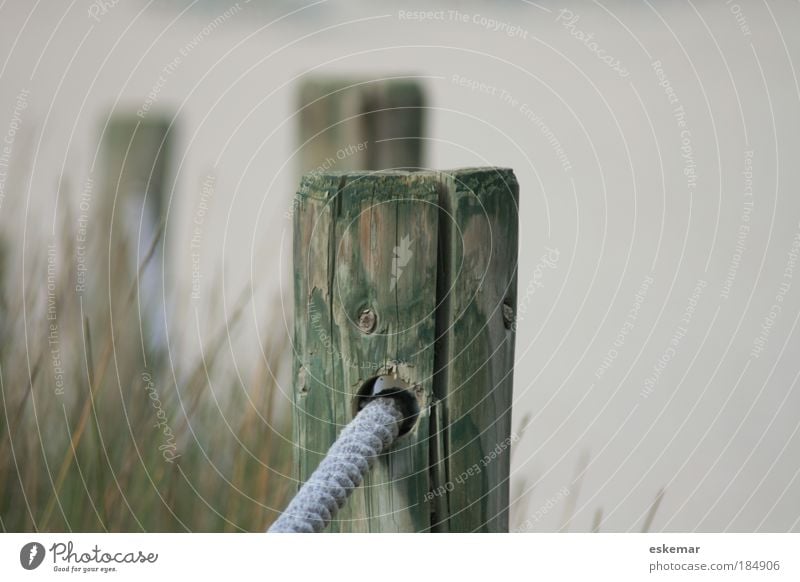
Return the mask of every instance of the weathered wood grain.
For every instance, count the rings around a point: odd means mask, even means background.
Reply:
[[[295,435],[298,481],[307,479],[343,427],[353,418],[358,391],[370,378],[394,371],[416,391],[420,412],[416,425],[376,465],[333,524],[332,531],[507,531],[509,448],[514,337],[512,318],[516,300],[517,216],[518,188],[512,171],[489,168],[444,172],[313,173],[303,178],[296,202],[294,239],[295,285]]]
[[[433,524],[434,529],[460,532],[469,531],[508,532],[509,483],[515,330],[513,315],[516,308],[518,225],[518,185],[512,170],[495,168],[453,170],[442,174],[439,256],[441,272],[438,289],[437,360],[434,393],[441,406],[445,431],[442,436],[447,489],[447,514]]]
[[[300,188],[295,230],[296,350],[298,374],[296,393],[295,436],[299,449],[299,479],[306,480],[342,428],[354,415],[357,392],[369,379],[394,369],[409,385],[415,386],[421,412],[414,429],[398,441],[392,450],[375,465],[363,487],[357,490],[333,525],[333,531],[419,531],[429,526],[428,508],[420,503],[428,489],[428,407],[431,394],[434,358],[438,180],[433,173],[352,174],[306,175]],[[367,309],[375,316],[374,329],[359,327],[359,319]]]

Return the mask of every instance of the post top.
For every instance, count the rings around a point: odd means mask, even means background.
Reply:
[[[371,185],[383,184],[387,186],[394,183],[403,182],[405,187],[410,188],[423,198],[432,195],[446,182],[451,182],[454,191],[468,191],[476,188],[508,190],[514,192],[518,189],[517,180],[512,169],[506,167],[488,166],[486,167],[468,167],[445,170],[407,170],[395,169],[375,171],[314,171],[304,174],[301,180],[298,195],[320,198],[331,198],[346,188],[356,187],[356,184]]]
[[[466,167],[443,170],[432,170],[428,169],[410,170],[394,169],[369,171],[365,170],[337,171],[331,170],[322,172],[315,170],[304,174],[303,178],[309,178],[318,180],[325,179],[348,177],[387,176],[394,177],[421,176],[419,177],[427,176],[436,177],[442,174],[449,174],[468,175],[484,173],[496,173],[509,174],[513,175],[513,169],[508,167],[496,166],[487,166],[485,167]]]

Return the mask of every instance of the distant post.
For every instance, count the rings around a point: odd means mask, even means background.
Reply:
[[[295,310],[294,315],[294,434],[298,483],[308,478],[342,428],[354,417],[358,392],[371,378],[392,373],[414,388],[420,411],[416,426],[377,461],[363,486],[358,489],[333,524],[332,531],[483,531],[508,531],[508,489],[515,326],[517,255],[518,186],[511,169],[481,168],[441,172],[309,173],[301,180],[294,217]]]
[[[393,169],[421,169],[424,158],[425,104],[424,92],[420,83],[411,79],[369,80],[309,77],[301,84],[299,94],[299,164],[301,173],[311,172]]]

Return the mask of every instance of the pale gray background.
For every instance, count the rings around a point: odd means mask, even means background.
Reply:
[[[253,274],[258,291],[243,338],[233,347],[237,365],[244,366],[257,354],[256,325],[272,320],[273,333],[285,337],[291,313],[274,314],[275,295],[289,305],[291,221],[285,217],[296,181],[294,112],[297,77],[310,71],[370,77],[413,75],[424,80],[430,103],[428,162],[434,168],[493,164],[514,167],[521,183],[520,301],[527,311],[520,319],[515,380],[515,428],[527,412],[532,420],[513,456],[514,496],[527,492],[512,509],[512,527],[557,530],[572,511],[571,530],[589,531],[595,510],[603,508],[602,530],[638,530],[659,488],[666,491],[652,527],[657,530],[797,531],[800,514],[797,325],[800,281],[793,280],[760,358],[748,356],[779,289],[793,239],[800,230],[800,90],[794,65],[800,55],[798,2],[500,2],[456,2],[440,6],[518,24],[528,38],[509,37],[471,22],[411,22],[398,18],[398,10],[432,8],[428,3],[319,2],[240,3],[241,10],[202,40],[169,78],[153,111],[178,114],[174,186],[168,234],[170,286],[180,300],[169,306],[170,327],[200,324],[194,349],[223,314],[204,311],[223,261],[225,298],[229,309]],[[64,177],[79,188],[87,177],[107,113],[139,108],[161,70],[201,29],[231,5],[224,2],[119,2],[96,22],[87,15],[88,1],[1,2],[0,7],[0,130],[4,137],[19,89],[30,89],[30,103],[12,155],[34,159],[30,183],[10,184],[0,210],[0,223],[7,234],[28,226],[28,244],[51,235],[57,183]],[[217,190],[203,234],[204,289],[199,303],[189,301],[189,229],[205,174],[217,175]],[[687,189],[679,130],[651,63],[659,59],[685,112],[697,174],[696,189]],[[753,150],[753,207],[743,255],[727,300],[720,295],[742,223],[745,151]],[[649,398],[639,396],[646,378],[666,349],[699,279],[707,282],[686,332]],[[642,279],[654,278],[634,325],[608,371],[599,379],[594,375],[626,319]],[[599,48],[619,59],[631,75],[621,78],[557,21],[561,8],[580,16],[575,28],[593,34]],[[541,128],[520,113],[523,102],[539,115],[560,142],[572,168],[565,172]],[[519,105],[456,85],[454,73],[507,91]],[[546,247],[559,250],[555,268],[536,268]],[[565,485],[571,493],[534,518]],[[77,206],[75,189],[58,204]],[[526,290],[534,279],[542,285],[525,299]]]

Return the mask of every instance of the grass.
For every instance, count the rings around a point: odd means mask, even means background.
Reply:
[[[148,328],[147,318],[138,315],[164,306],[145,303],[136,284],[145,269],[161,260],[158,236],[138,266],[130,266],[130,242],[121,237],[90,247],[93,287],[78,295],[75,289],[75,220],[65,215],[56,241],[26,251],[24,271],[20,256],[11,261],[9,241],[0,241],[0,426],[0,528],[4,531],[262,531],[272,522],[292,491],[289,410],[276,395],[276,378],[289,357],[287,341],[274,341],[249,369],[232,370],[231,358],[243,314],[254,296],[246,290],[231,315],[216,332],[204,337],[201,357],[183,354],[178,346],[186,344],[189,337],[171,338],[169,355],[153,338],[158,332]],[[103,224],[97,215],[94,224]]]

